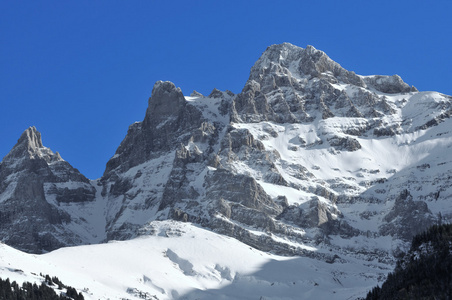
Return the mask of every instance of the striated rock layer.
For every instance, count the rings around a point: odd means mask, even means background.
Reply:
[[[452,219],[450,172],[452,136],[450,131],[451,97],[435,92],[419,92],[397,76],[361,76],[346,70],[321,51],[309,46],[305,49],[286,43],[269,47],[251,69],[250,76],[240,94],[215,90],[206,97],[194,91],[188,98],[172,82],[157,82],[154,86],[144,120],[131,125],[126,136],[108,163],[103,177],[91,182],[42,144],[39,133],[33,128],[28,129],[0,165],[0,228],[4,242],[30,252],[43,252],[63,246],[131,238],[148,233],[152,221],[169,219],[195,223],[232,237],[259,249],[285,255],[306,255],[319,258],[331,263],[343,260],[342,255],[351,255],[370,261],[389,263],[416,233],[436,222],[446,222]]]

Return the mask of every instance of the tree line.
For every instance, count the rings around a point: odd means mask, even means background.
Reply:
[[[452,224],[445,224],[443,225],[434,225],[424,232],[413,237],[410,250],[398,260],[394,272],[390,273],[381,287],[377,286],[372,289],[367,295],[366,300],[397,299],[452,299]]]
[[[25,282],[21,285],[20,285],[14,281],[11,283],[8,277],[5,281],[0,277],[0,299],[3,300],[71,300],[69,299],[78,300],[85,300],[82,294],[77,292],[75,288],[65,285],[56,277],[51,278],[47,274],[44,281],[39,286],[35,283]],[[61,293],[57,294],[51,286],[55,286],[55,288],[59,289]],[[65,289],[65,292],[62,290]]]

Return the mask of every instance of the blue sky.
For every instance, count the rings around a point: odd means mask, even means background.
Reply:
[[[408,83],[422,90],[433,90],[452,95],[452,17],[452,1],[222,1],[159,1],[155,0],[127,1],[44,1],[24,1],[2,0],[0,6],[0,157],[5,156],[14,145],[22,132],[30,126],[35,126],[42,134],[44,145],[60,153],[62,157],[91,179],[100,177],[109,158],[114,155],[130,124],[143,119],[153,85],[158,80],[171,80],[188,96],[194,89],[206,95],[214,88],[239,93],[247,80],[250,68],[269,44],[288,42],[304,48],[308,44],[324,51],[334,60],[347,69],[362,75],[380,74],[387,75],[398,74]]]

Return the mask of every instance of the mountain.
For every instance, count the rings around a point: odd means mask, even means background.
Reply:
[[[88,243],[93,239],[93,235],[97,234],[83,212],[96,201],[96,188],[89,180],[67,162],[62,159],[60,155],[43,146],[40,133],[34,127],[30,127],[22,134],[17,143],[9,153],[5,156],[0,165],[0,228],[2,241],[21,250],[37,253],[53,250],[64,246]]]
[[[412,237],[437,222],[450,222],[452,215],[451,197],[452,155],[448,149],[452,144],[451,121],[452,97],[436,92],[420,92],[397,76],[362,76],[346,70],[321,51],[309,45],[304,49],[286,43],[268,47],[252,68],[247,82],[240,94],[214,89],[208,97],[195,92],[186,97],[172,82],[157,82],[154,86],[143,121],[132,124],[115,154],[108,162],[103,177],[89,181],[59,156],[43,146],[38,132],[32,127],[27,129],[0,165],[0,229],[2,241],[18,249],[33,253],[41,253],[62,247],[136,238],[155,234],[154,225],[166,220],[189,223],[238,240],[258,250],[284,256],[299,256],[345,267],[360,262],[373,268],[374,272],[363,272],[362,276],[369,279],[369,287],[381,280],[392,268],[398,255],[408,248]],[[354,276],[343,271],[341,282]],[[339,280],[337,268],[330,275]]]

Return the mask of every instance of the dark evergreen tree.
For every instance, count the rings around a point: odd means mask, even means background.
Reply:
[[[55,276],[56,280],[51,279],[49,275],[46,275],[44,280],[39,287],[36,283],[24,282],[21,287],[15,282],[10,283],[10,279],[2,280],[0,277],[0,300],[85,300],[82,294],[77,292],[75,288],[68,286],[64,286]],[[54,285],[54,283],[61,287],[65,287],[67,291],[67,294],[61,293],[57,294],[53,288],[49,287]]]
[[[403,256],[398,261],[394,272],[390,273],[382,286],[373,288],[368,294],[366,299],[372,300],[383,299],[452,299],[452,224],[434,225],[426,231],[413,237],[410,250]]]

